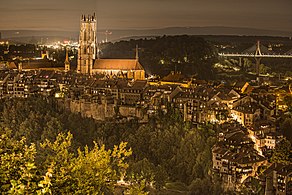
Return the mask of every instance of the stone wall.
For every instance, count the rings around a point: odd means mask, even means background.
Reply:
[[[74,100],[68,99],[63,102],[62,103],[64,107],[74,113],[79,113],[83,116],[86,117],[90,117],[96,120],[103,121],[109,118],[111,118],[115,117],[116,113],[116,104],[112,103],[107,103],[106,101],[102,101],[102,103],[92,102],[83,100],[83,99],[78,100]],[[144,119],[145,117],[141,108],[134,106],[128,106],[122,105],[120,106],[119,107],[119,114],[124,117],[136,117],[140,119]]]

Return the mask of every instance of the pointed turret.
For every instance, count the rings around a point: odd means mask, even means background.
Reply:
[[[65,65],[65,72],[69,72],[70,70],[70,65],[68,53],[68,49],[66,47],[66,58],[64,63]]]
[[[139,59],[139,49],[137,44],[136,47],[136,57],[135,57],[138,62]]]

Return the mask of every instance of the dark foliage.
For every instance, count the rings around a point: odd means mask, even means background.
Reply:
[[[101,58],[126,58],[135,59],[135,50],[136,46],[139,46],[139,59],[148,74],[156,74],[162,76],[168,75],[171,71],[178,71],[187,76],[191,76],[195,75],[201,79],[212,79],[214,76],[212,70],[212,66],[217,59],[217,57],[211,45],[202,38],[191,36],[184,35],[180,36],[167,36],[157,37],[153,39],[143,39],[126,41],[122,41],[114,43],[107,43],[101,46],[102,50]]]
[[[105,144],[107,148],[111,148],[121,142],[128,142],[128,147],[132,148],[133,153],[129,160],[128,179],[133,179],[136,181],[142,178],[147,183],[153,182],[156,189],[161,189],[168,182],[180,182],[187,186],[191,185],[187,190],[197,192],[198,190],[204,192],[217,189],[217,185],[213,188],[207,189],[203,186],[213,186],[214,182],[209,175],[211,163],[211,148],[216,141],[215,134],[212,127],[207,125],[197,128],[193,128],[190,124],[184,123],[179,112],[169,106],[169,112],[166,114],[161,113],[156,118],[152,118],[148,124],[140,124],[135,120],[124,123],[118,123],[110,122],[98,123],[92,119],[88,118],[84,118],[77,114],[59,110],[53,99],[16,99],[2,100],[2,120],[1,125],[12,130],[12,134],[16,139],[25,136],[28,143],[36,143],[37,150],[40,150],[38,145],[46,139],[53,141],[57,134],[61,132],[65,133],[69,131],[73,134],[73,148],[82,148],[87,145],[89,148],[93,148],[93,140],[99,145]],[[193,187],[204,183],[200,190]]]

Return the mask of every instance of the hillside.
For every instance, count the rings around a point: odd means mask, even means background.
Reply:
[[[148,39],[142,39],[126,41],[122,41],[114,43],[108,43],[101,45],[101,58],[135,58],[135,49],[137,44],[139,48],[139,59],[145,69],[147,74],[156,74],[162,76],[168,75],[171,71],[178,71],[187,76],[195,76],[202,79],[210,79],[214,76],[212,72],[210,72],[212,66],[217,59],[216,54],[210,44],[201,38],[193,36],[181,35],[183,36],[165,36]]]
[[[126,39],[129,39],[129,37],[142,37],[170,35],[229,35],[252,36],[271,36],[290,37],[292,36],[292,32],[284,31],[271,30],[248,28],[231,27],[217,26],[209,26],[205,27],[173,27],[153,29],[98,29],[98,41],[105,40],[105,31],[108,30],[113,33],[107,37],[111,41],[118,41]],[[3,39],[7,39],[21,41],[30,41],[34,36],[39,42],[41,38],[49,38],[53,40],[53,37],[63,37],[67,39],[78,39],[79,29],[76,29],[76,31],[67,31],[45,30],[20,30],[22,29],[10,30],[0,29],[1,34]]]

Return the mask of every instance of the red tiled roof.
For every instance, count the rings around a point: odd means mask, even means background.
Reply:
[[[15,63],[14,62],[10,62],[8,66],[9,69],[17,69],[17,67]]]
[[[94,63],[93,69],[111,70],[144,70],[144,69],[137,59],[96,59]]]
[[[22,69],[28,69],[26,70],[33,69],[49,69],[53,70],[56,69],[60,69],[60,70],[64,69],[64,66],[63,65],[59,66],[55,64],[54,63],[54,62],[47,59],[39,59],[41,60],[37,60],[23,61],[22,64]]]

